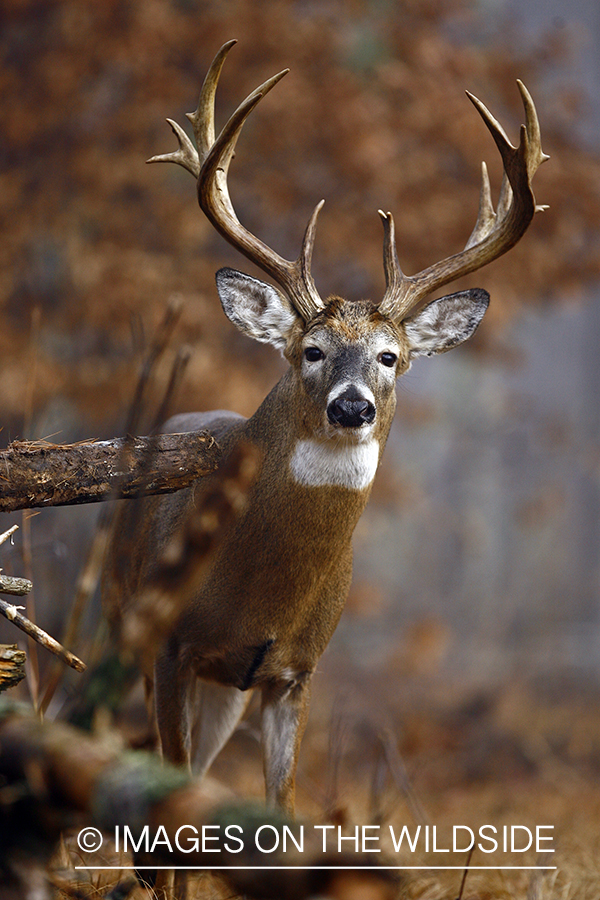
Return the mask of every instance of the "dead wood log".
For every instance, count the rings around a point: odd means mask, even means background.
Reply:
[[[81,504],[119,498],[130,498],[154,494],[170,493],[190,485],[193,481],[210,473],[217,467],[221,449],[207,432],[192,433],[126,438],[58,445],[41,442],[13,442],[6,450],[0,451],[0,512],[10,512],[26,508]]]
[[[127,825],[136,842],[144,832],[162,836],[147,856],[157,865],[206,867],[235,867],[221,873],[232,889],[250,897],[295,900],[326,894],[332,882],[342,874],[337,867],[349,866],[358,870],[382,864],[381,859],[371,853],[338,853],[334,843],[324,851],[322,834],[308,834],[301,853],[291,842],[284,853],[282,841],[276,852],[260,852],[256,834],[266,827],[272,843],[275,829],[281,834],[285,825],[296,835],[300,826],[284,818],[282,814],[253,804],[233,803],[228,791],[212,782],[200,783],[182,770],[160,762],[153,754],[121,751],[115,739],[102,741],[63,723],[41,722],[20,705],[0,699],[0,777],[3,793],[0,814],[0,884],[10,883],[15,857],[24,863],[47,865],[64,828],[96,828],[113,837]],[[363,870],[362,878],[371,880],[368,896],[380,900],[389,900],[394,894],[386,874]],[[191,835],[201,835],[208,825],[207,841],[190,842]],[[340,897],[359,896],[350,890],[331,894]],[[228,843],[226,828],[235,825]],[[88,855],[86,865],[94,866],[93,856]]]
[[[25,678],[26,653],[18,648],[16,644],[12,645],[0,645],[0,693],[16,685]]]

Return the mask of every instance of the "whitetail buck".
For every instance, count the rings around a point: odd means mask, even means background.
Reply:
[[[177,416],[168,422],[164,431],[209,430],[227,455],[241,440],[257,446],[264,455],[245,510],[218,550],[207,577],[166,641],[155,663],[155,704],[163,756],[177,764],[190,764],[192,718],[200,716],[196,764],[203,773],[232,733],[253,689],[261,692],[264,771],[268,802],[293,812],[295,772],[300,741],[306,723],[311,677],[339,619],[350,587],[352,564],[351,537],[369,496],[394,415],[396,379],[407,371],[413,358],[447,351],[472,335],[482,318],[490,299],[484,290],[472,289],[446,296],[414,311],[429,293],[499,257],[520,240],[537,209],[530,181],[544,159],[535,107],[525,87],[518,82],[527,117],[516,149],[481,101],[469,95],[490,131],[502,156],[505,171],[497,213],[493,208],[484,165],[478,220],[464,250],[410,277],[403,274],[397,258],[392,214],[383,212],[386,291],[380,303],[320,297],[310,272],[319,202],[310,219],[298,259],[291,263],[269,248],[239,223],[228,193],[227,173],[242,126],[250,112],[288,71],[281,72],[260,86],[239,106],[215,140],[214,101],[217,82],[232,40],[220,49],[206,76],[196,112],[187,115],[193,126],[197,150],[180,126],[168,119],[178,139],[179,150],[148,161],[179,163],[197,179],[199,205],[221,235],[272,278],[278,288],[231,269],[220,269],[215,280],[225,314],[244,334],[280,349],[290,366],[250,419],[224,411]],[[131,592],[150,571],[156,551],[183,518],[195,491],[188,489],[166,498],[145,501],[150,509],[131,556],[131,570],[118,589]],[[200,710],[190,709],[197,678],[200,682]]]

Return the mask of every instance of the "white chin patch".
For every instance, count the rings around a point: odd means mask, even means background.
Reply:
[[[374,479],[379,459],[379,442],[373,438],[361,443],[353,443],[342,441],[321,442],[314,440],[301,440],[297,442],[290,462],[290,468],[293,478],[300,484],[313,487],[326,486],[338,486],[356,490],[362,490],[368,487]]]

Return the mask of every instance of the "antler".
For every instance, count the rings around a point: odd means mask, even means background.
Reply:
[[[474,229],[463,251],[437,263],[413,276],[406,276],[400,268],[396,249],[394,221],[391,213],[379,210],[384,226],[384,265],[387,289],[378,309],[399,322],[427,295],[443,285],[480,268],[500,256],[516,244],[529,226],[534,214],[548,207],[536,205],[531,186],[532,178],[540,164],[549,158],[542,150],[539,122],[532,97],[519,79],[517,83],[525,107],[526,124],[521,126],[519,147],[513,147],[502,127],[480,100],[467,91],[467,95],[479,112],[495,140],[503,160],[504,171],[497,212],[493,208],[487,168],[482,163],[482,182],[478,218]]]
[[[324,200],[316,206],[308,223],[299,257],[293,262],[282,258],[239,223],[229,196],[227,174],[237,141],[245,121],[257,104],[290,70],[285,69],[254,90],[239,106],[227,122],[216,140],[214,121],[215,95],[220,73],[227,55],[237,41],[233,40],[223,45],[214,58],[203,84],[196,112],[186,114],[193,127],[197,150],[181,127],[171,119],[167,119],[177,138],[179,146],[178,151],[150,158],[148,162],[172,162],[181,165],[197,178],[199,204],[209,220],[225,239],[275,280],[285,292],[297,312],[307,321],[324,306],[311,275],[311,263],[317,217]]]

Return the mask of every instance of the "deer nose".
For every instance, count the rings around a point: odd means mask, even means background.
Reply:
[[[368,400],[359,396],[352,396],[348,394],[343,394],[330,402],[327,409],[327,413],[328,419],[331,424],[343,427],[359,427],[365,424],[371,424],[374,420],[376,411],[374,405]]]

